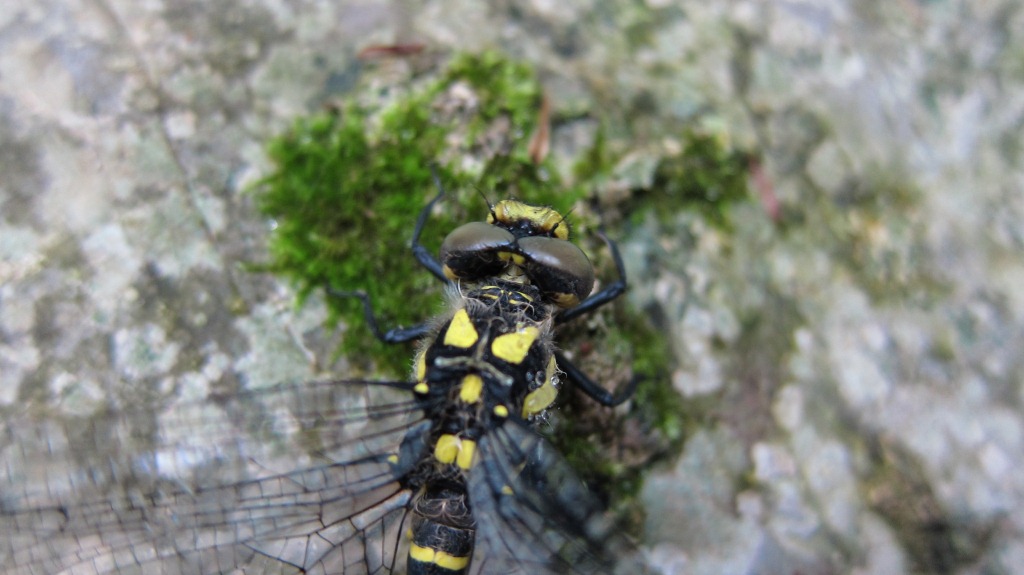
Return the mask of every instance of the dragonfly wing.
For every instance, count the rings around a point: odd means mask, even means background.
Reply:
[[[392,573],[405,559],[398,551],[409,495],[400,482],[403,470],[389,461],[407,434],[423,430],[422,415],[404,385],[375,382],[335,381],[292,385],[169,407],[155,422],[141,421],[131,410],[90,417],[41,420],[26,414],[5,416],[0,454],[5,462],[0,474],[0,566],[11,573],[226,573],[242,567],[248,573]]]
[[[586,574],[615,573],[618,560],[631,552],[632,546],[606,519],[602,505],[564,460],[547,441],[519,421],[510,420],[487,434],[481,441],[479,462],[470,473],[470,495],[478,525],[478,540],[474,571],[481,573],[557,573]]]

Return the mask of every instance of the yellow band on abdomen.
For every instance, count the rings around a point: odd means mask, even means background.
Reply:
[[[411,560],[437,565],[439,567],[454,571],[459,571],[467,567],[470,560],[469,556],[461,557],[455,556],[442,551],[420,546],[413,543],[410,548],[409,555]]]

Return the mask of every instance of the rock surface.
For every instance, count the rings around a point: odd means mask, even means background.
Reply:
[[[0,411],[86,417],[107,407],[144,406],[166,397],[197,398],[225,385],[256,389],[346,368],[329,362],[334,334],[322,333],[317,303],[295,310],[289,288],[241,267],[261,259],[267,228],[241,190],[267,170],[262,144],[292,121],[371,78],[383,85],[410,72],[404,59],[369,65],[356,57],[365,46],[421,42],[437,53],[496,48],[538,65],[556,110],[617,110],[636,151],[676,145],[665,128],[695,121],[761,156],[750,177],[752,200],[734,207],[727,231],[686,210],[648,221],[624,239],[635,302],[663,314],[679,367],[672,378],[681,394],[714,404],[714,423],[690,437],[679,461],[648,475],[645,544],[652,562],[668,573],[1012,573],[1024,563],[1024,478],[1013,470],[1024,458],[1024,208],[1021,128],[1024,116],[1024,8],[1011,0],[866,3],[848,1],[590,2],[571,8],[545,1],[513,4],[232,0],[226,2],[13,0],[0,13]]]

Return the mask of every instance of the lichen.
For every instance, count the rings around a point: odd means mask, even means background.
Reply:
[[[889,524],[906,553],[913,572],[954,573],[963,567],[975,564],[988,548],[996,528],[995,521],[974,521],[951,513],[942,506],[919,461],[910,453],[893,442],[877,436],[868,436],[866,443],[871,465],[862,481],[865,497],[871,509]]]

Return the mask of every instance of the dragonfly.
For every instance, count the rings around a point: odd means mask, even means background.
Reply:
[[[284,384],[260,390],[218,394],[169,406],[156,420],[127,406],[79,421],[40,421],[29,412],[4,418],[0,450],[5,462],[0,473],[0,565],[8,573],[316,573],[373,574],[594,573],[645,572],[634,546],[606,515],[600,501],[537,429],[563,385],[570,382],[603,406],[625,402],[636,388],[636,379],[615,395],[602,388],[554,347],[555,328],[617,299],[626,289],[624,266],[615,244],[604,235],[620,277],[594,294],[595,272],[585,253],[569,240],[569,225],[558,211],[509,199],[490,206],[487,221],[463,224],[445,238],[437,260],[419,242],[427,218],[445,192],[434,174],[439,193],[420,213],[413,232],[412,253],[425,269],[448,286],[449,310],[419,325],[385,331],[379,327],[368,295],[327,289],[332,296],[360,298],[373,335],[389,343],[421,340],[409,381],[342,379]]]

